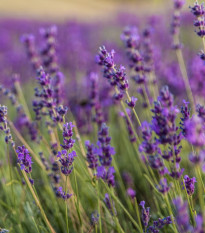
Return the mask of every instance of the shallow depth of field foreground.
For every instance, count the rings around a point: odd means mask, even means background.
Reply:
[[[188,6],[184,0],[170,0],[171,6],[169,10],[153,15],[140,15],[122,12],[108,22],[79,22],[70,20],[65,22],[50,23],[31,20],[0,19],[0,25],[0,208],[0,233],[115,233],[156,233],[160,232],[171,233],[205,233],[205,73],[205,6],[198,1],[194,1]]]

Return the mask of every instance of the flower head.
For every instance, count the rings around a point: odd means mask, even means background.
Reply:
[[[97,224],[98,224],[99,219],[99,215],[97,211],[96,211],[92,213],[91,216],[91,223],[93,226]]]
[[[72,172],[73,168],[73,165],[72,167],[74,160],[74,158],[77,156],[75,151],[73,151],[70,153],[69,154],[67,150],[63,150],[60,152],[58,152],[57,157],[58,157],[61,164],[61,172],[65,175],[67,176],[68,175]]]
[[[72,195],[73,194],[66,193],[64,192],[62,187],[59,187],[56,192],[57,196],[65,200],[69,199]]]
[[[24,145],[22,147],[18,146],[18,149],[17,147],[16,152],[18,156],[18,162],[20,165],[21,170],[23,170],[27,173],[30,173],[32,170],[32,163],[33,163],[30,154],[29,156],[29,152]]]
[[[150,207],[145,208],[145,201],[141,201],[139,205],[142,207],[142,217],[141,215],[142,221],[145,227],[147,227],[150,219]]]
[[[131,108],[134,108],[136,103],[138,99],[137,98],[132,96],[129,102],[128,100],[126,101],[127,105]]]
[[[134,199],[136,196],[136,191],[134,189],[130,188],[128,188],[127,191],[127,195],[132,199]]]
[[[97,168],[98,164],[97,150],[94,145],[89,142],[91,141],[85,141],[85,145],[87,150],[87,160],[89,164],[89,168],[93,169]]]
[[[184,177],[184,181],[187,193],[189,194],[187,195],[191,195],[189,196],[193,195],[195,188],[194,183],[196,183],[197,182],[195,177],[191,178],[188,177],[190,176],[186,175]]]
[[[100,163],[103,166],[109,167],[111,165],[112,159],[112,155],[116,154],[114,148],[110,146],[111,137],[109,136],[108,132],[108,128],[106,124],[104,123],[103,123],[100,130],[98,134],[98,152]]]
[[[159,185],[158,184],[157,188],[159,191],[160,192],[164,194],[166,194],[169,190],[170,188],[168,184],[167,183],[167,179],[165,178],[161,178]]]
[[[75,127],[72,122],[70,122],[65,124],[64,123],[63,130],[63,144],[61,144],[61,147],[66,150],[70,150],[73,146],[75,142],[75,141],[76,140],[72,139],[73,133],[73,127]]]
[[[111,186],[115,186],[115,179],[114,175],[115,171],[114,167],[109,167],[107,170],[106,167],[102,166],[98,166],[97,169],[97,177],[100,178],[101,178],[108,183],[109,187],[111,184]]]
[[[193,116],[193,117],[186,121],[185,126],[185,127],[187,130],[186,138],[192,145],[197,147],[201,147],[205,145],[205,128],[204,124],[203,119],[197,116]]]

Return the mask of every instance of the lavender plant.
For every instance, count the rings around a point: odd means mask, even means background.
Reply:
[[[162,232],[173,233],[205,233],[205,204],[204,199],[205,147],[204,50],[199,53],[199,59],[189,40],[193,33],[191,14],[195,16],[194,26],[197,28],[196,33],[204,43],[204,5],[196,1],[190,8],[191,13],[183,12],[186,7],[183,0],[173,0],[172,17],[164,16],[137,19],[123,30],[125,20],[120,19],[116,27],[122,31],[122,36],[116,29],[116,39],[122,38],[123,44],[107,43],[101,47],[93,60],[100,42],[104,40],[99,37],[94,41],[92,34],[110,27],[110,25],[89,25],[74,23],[54,26],[42,25],[39,37],[37,33],[26,34],[30,24],[22,23],[21,40],[26,50],[24,52],[20,42],[16,43],[19,54],[6,61],[4,55],[0,60],[0,66],[2,70],[0,91],[2,103],[0,107],[1,150],[0,155],[0,232],[63,232],[100,233],[114,232],[123,233],[127,232],[154,233]],[[6,28],[0,39],[0,47],[5,55],[11,50],[16,51],[10,38],[11,33]],[[11,82],[5,79],[10,71]],[[188,38],[182,37],[185,33],[190,33]],[[167,26],[171,23],[171,34]],[[38,23],[35,28],[41,28]]]

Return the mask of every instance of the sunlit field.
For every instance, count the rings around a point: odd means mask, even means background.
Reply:
[[[29,3],[21,0],[16,4],[10,0],[0,2],[1,17],[0,22],[0,136],[0,233],[93,233],[159,233],[205,233],[205,227],[205,173],[205,6],[199,1],[170,0],[166,1],[126,1],[85,1],[79,0],[75,2],[57,1]]]

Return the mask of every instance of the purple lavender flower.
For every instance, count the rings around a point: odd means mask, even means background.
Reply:
[[[145,201],[141,201],[139,205],[142,207],[142,213],[141,218],[143,223],[145,227],[147,227],[150,219],[150,207],[145,208]]]
[[[127,90],[129,86],[127,78],[126,79],[125,67],[121,65],[119,69],[116,71],[115,75],[115,79],[117,83],[119,90],[122,91]]]
[[[44,67],[46,67],[47,71],[50,73],[55,73],[59,70],[58,66],[56,52],[56,42],[57,28],[56,26],[52,26],[48,28],[42,28],[40,31],[40,32],[43,37],[45,41],[44,47],[41,50],[41,54],[43,62]]]
[[[144,71],[147,73],[152,73],[150,72],[154,71],[154,50],[152,42],[152,36],[154,29],[150,26],[146,28],[145,29],[143,32],[143,42],[142,40],[143,49],[144,65]],[[152,81],[152,84],[156,84],[156,78],[155,77]]]
[[[184,177],[184,181],[187,193],[188,193],[188,195],[192,196],[194,192],[195,188],[194,183],[197,182],[195,177],[191,178],[190,179],[188,175],[185,175]]]
[[[89,86],[91,86],[90,97],[90,102],[91,106],[94,106],[98,100],[98,87],[97,83],[98,81],[98,77],[97,73],[91,72],[89,75],[89,81],[91,85]]]
[[[72,171],[73,169],[73,165],[72,167],[74,160],[74,158],[77,156],[75,151],[73,151],[70,153],[69,154],[67,150],[63,150],[60,152],[58,152],[57,157],[58,157],[61,164],[61,171],[64,175],[68,176]]]
[[[160,92],[160,94],[158,98],[158,101],[161,103],[162,107],[169,107],[173,106],[174,100],[174,98],[172,94],[169,90],[169,87],[167,86],[163,86]]]
[[[195,2],[193,7],[190,6],[189,8],[190,8],[193,15],[197,17],[199,17],[203,16],[205,12],[204,5],[204,4],[199,5],[199,4],[197,1]]]
[[[122,35],[121,34],[121,38],[124,42],[126,49],[127,54],[130,62],[130,67],[135,71],[132,76],[132,79],[138,84],[144,84],[146,80],[146,77],[144,73],[144,68],[143,59],[139,51],[140,44],[139,35],[138,31],[136,27],[126,27]]]
[[[185,4],[185,0],[174,0],[174,8],[180,10],[183,6]]]
[[[16,152],[18,156],[18,162],[20,165],[21,170],[23,170],[27,173],[31,173],[32,169],[32,162],[33,164],[31,156],[30,157],[29,152],[24,145],[22,147],[18,146],[18,149],[17,147]]]
[[[147,232],[150,233],[158,233],[160,230],[161,229],[166,225],[172,224],[172,221],[170,216],[164,218],[163,219],[159,218],[159,219],[153,222],[153,225],[148,227]]]
[[[0,123],[5,123],[3,124],[7,123],[7,107],[5,106],[0,106]]]
[[[100,128],[101,126],[101,125],[105,120],[104,118],[102,106],[99,100],[98,80],[98,75],[96,73],[92,72],[89,76],[89,81],[91,85],[90,96],[90,103],[91,107],[94,107],[96,115],[95,116],[93,120],[97,123]]]
[[[132,199],[134,199],[136,196],[136,191],[134,189],[130,188],[128,188],[127,191],[126,191],[128,196]]]
[[[121,68],[117,68],[115,63],[114,62],[114,50],[112,50],[109,54],[107,51],[105,47],[103,46],[99,48],[99,52],[97,56],[96,57],[96,61],[99,65],[103,66],[104,77],[108,80],[111,85],[112,86],[116,86],[118,87],[118,91],[122,93],[121,91],[128,89],[128,81],[126,77],[125,68],[122,66],[119,67]]]
[[[46,158],[44,157],[43,152],[39,152],[39,155],[42,162],[47,172],[48,171],[50,170],[50,167]]]
[[[184,233],[189,232],[193,229],[192,228],[189,222],[189,214],[187,206],[187,202],[183,202],[183,200],[179,197],[175,199],[174,198],[173,202],[175,206],[176,209],[176,213],[175,217],[178,228],[180,233]]]
[[[179,36],[180,26],[180,24],[181,10],[185,2],[186,1],[180,0],[174,0],[174,12],[171,25],[171,31],[172,35]],[[182,45],[178,42],[177,44],[176,42],[173,46],[174,49],[181,49]]]
[[[151,110],[154,114],[151,127],[158,137],[156,138],[157,142],[163,144],[163,145],[168,144],[172,147],[173,147],[174,154],[176,157],[176,161],[180,162],[179,154],[181,149],[179,145],[181,141],[182,137],[181,133],[178,133],[178,128],[176,125],[176,119],[179,112],[179,110],[174,106],[173,105],[173,96],[169,91],[168,87],[167,86],[163,87],[158,98],[158,102],[155,102],[154,109]],[[173,157],[173,151],[172,153],[171,151],[172,155]],[[170,152],[167,153],[170,154]]]
[[[126,186],[129,187],[133,187],[134,185],[134,183],[132,175],[128,172],[126,171],[125,173],[124,171],[122,175],[123,179],[123,180]]]
[[[41,86],[41,89],[37,88],[35,88],[35,96],[38,97],[38,100],[34,100],[33,103],[33,107],[34,111],[36,114],[36,119],[39,120],[41,119],[41,115],[50,115],[52,118],[53,114],[52,108],[54,105],[54,103],[52,98],[53,94],[53,92],[51,86],[51,80],[50,76],[46,73],[45,72],[42,67],[40,67],[37,72],[38,75],[37,78],[38,81]],[[47,112],[43,111],[44,106],[46,108]]]
[[[184,101],[184,106],[181,107],[181,111],[182,117],[179,119],[181,119],[180,123],[181,127],[180,127],[182,131],[182,133],[185,137],[186,135],[186,129],[185,125],[186,119],[187,121],[190,117],[190,110],[188,106],[189,104],[189,102],[186,102],[184,99],[183,103]]]
[[[61,144],[61,147],[65,150],[70,150],[73,146],[75,142],[75,141],[76,140],[72,139],[73,133],[73,127],[75,127],[72,122],[68,122],[70,123],[65,123],[63,126],[63,144]]]
[[[131,97],[131,99],[129,102],[128,100],[126,101],[127,105],[131,108],[134,108],[137,100],[139,100],[135,97]]]
[[[107,51],[105,47],[103,46],[99,48],[99,52],[97,56],[96,54],[96,61],[99,65],[104,66],[104,71],[103,69],[104,75],[104,77],[109,81],[111,85],[115,86],[117,84],[115,78],[115,76],[113,74],[113,70],[115,67],[114,60],[114,56],[115,52],[113,49],[109,54]]]
[[[112,155],[116,154],[114,148],[110,146],[111,137],[109,137],[107,124],[103,123],[100,130],[98,134],[98,152],[100,163],[102,166],[109,167],[111,165],[112,159]]]
[[[126,47],[129,48],[133,48],[138,49],[139,47],[139,41],[140,37],[139,36],[137,27],[126,27],[123,32],[121,36],[122,41],[124,42]]]
[[[99,215],[97,211],[96,211],[92,213],[91,216],[91,225],[94,226],[97,224],[98,224],[99,219]]]
[[[157,148],[157,144],[152,138],[152,130],[151,125],[147,122],[146,121],[142,123],[142,128],[141,126],[142,133],[142,137],[144,141],[143,141],[139,147],[139,151],[141,152],[145,152],[147,154],[153,154],[157,152],[158,150],[159,152],[158,146]]]
[[[192,163],[196,166],[200,166],[203,172],[205,173],[205,150],[201,150],[198,154],[190,154],[189,159],[191,162]]]
[[[12,136],[10,132],[10,128],[8,127],[7,114],[7,107],[3,105],[2,107],[0,104],[0,130],[1,130],[5,133],[6,137],[5,135],[5,142],[8,143],[6,144],[11,143],[12,147],[15,147],[15,142],[13,140]]]
[[[66,193],[64,192],[62,187],[59,187],[56,192],[57,196],[65,200],[69,199],[72,195],[73,194]]]
[[[192,7],[190,7],[192,13],[196,18],[195,22],[194,20],[194,26],[198,29],[194,31],[197,33],[196,34],[200,37],[203,38],[205,35],[204,24],[205,26],[204,12],[205,14],[204,4],[199,5],[198,1],[195,1],[194,6]],[[205,57],[204,51],[200,51],[202,52],[198,54],[202,61],[203,59],[204,61]]]
[[[199,117],[203,119],[204,123],[205,121],[205,107],[201,106],[202,105],[197,105],[197,109],[196,109]]]
[[[167,179],[165,178],[161,178],[159,185],[158,184],[157,188],[159,191],[160,192],[164,194],[166,194],[169,190],[170,188],[168,184],[167,183]]]
[[[21,40],[24,44],[26,49],[27,55],[30,61],[32,66],[35,71],[39,69],[41,65],[41,60],[38,54],[35,44],[35,37],[31,34],[26,34],[28,35],[23,35],[21,39]]]
[[[87,160],[89,164],[89,168],[93,169],[97,168],[98,164],[97,150],[96,149],[94,145],[95,144],[91,144],[90,141],[85,141],[85,145],[87,150]]]
[[[203,228],[203,217],[201,215],[197,215],[195,218],[196,226],[193,230],[193,233],[204,233],[205,232]]]
[[[107,170],[106,167],[102,166],[98,166],[97,169],[97,177],[102,179],[107,182],[109,186],[115,186],[115,179],[114,175],[115,171],[114,167],[109,167]]]
[[[104,202],[106,206],[111,214],[112,215],[117,215],[117,210],[116,212],[114,201],[110,198],[108,193],[105,194]]]
[[[203,119],[197,116],[193,116],[191,119],[187,120],[185,124],[185,128],[187,129],[187,133],[186,138],[193,146],[199,147],[203,147],[205,144],[205,128],[204,124]]]
[[[180,179],[180,178],[182,175],[184,171],[184,168],[180,169],[179,163],[176,162],[175,170],[174,168],[169,174],[170,176],[176,179]]]

